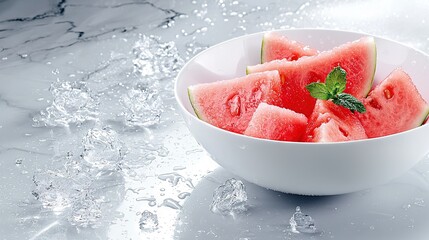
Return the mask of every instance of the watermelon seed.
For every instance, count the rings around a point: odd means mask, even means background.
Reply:
[[[349,133],[344,129],[340,127],[339,126],[339,131],[344,135],[342,136],[348,137],[349,135]]]
[[[391,89],[387,89],[387,87],[384,91],[384,95],[386,99],[391,99],[393,96],[393,91],[392,93]]]

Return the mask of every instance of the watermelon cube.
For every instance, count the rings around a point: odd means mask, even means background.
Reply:
[[[303,141],[308,142],[337,142],[355,140],[366,139],[367,137],[364,129],[356,115],[348,109],[341,106],[339,106],[328,100],[317,100],[315,106],[314,110],[310,118]]]
[[[308,118],[304,115],[291,110],[271,105],[264,103],[260,103],[253,115],[246,130],[244,131],[244,135],[260,138],[284,141],[300,141],[306,129]]]

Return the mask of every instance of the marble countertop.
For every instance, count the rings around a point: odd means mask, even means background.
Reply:
[[[357,193],[328,197],[306,197],[273,192],[246,182],[251,210],[235,219],[212,214],[209,209],[214,189],[226,180],[234,176],[218,166],[190,135],[177,111],[173,91],[174,78],[186,61],[199,52],[219,42],[245,34],[274,29],[305,28],[326,28],[362,32],[392,39],[429,53],[429,3],[422,1],[356,1],[268,1],[202,0],[166,1],[110,0],[105,1],[55,0],[26,1],[22,0],[0,0],[0,239],[290,239],[426,239],[429,235],[429,156],[406,174],[385,185]],[[296,234],[288,230],[289,221],[297,206],[314,218],[318,234]],[[150,229],[143,224],[142,214],[156,215],[156,225]]]

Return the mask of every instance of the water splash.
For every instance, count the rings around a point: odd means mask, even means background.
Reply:
[[[71,200],[70,196],[72,193],[71,189],[68,186],[69,180],[58,173],[52,171],[48,171],[43,173],[35,173],[33,176],[33,182],[35,186],[31,194],[41,203],[44,208],[51,209],[54,213],[59,214],[61,213],[71,205]]]
[[[137,41],[133,49],[135,57],[133,61],[135,71],[139,73],[144,79],[155,80],[169,80],[174,78],[185,62],[180,56],[174,42],[162,42],[160,37],[149,35],[151,36],[141,35],[141,40]]]
[[[70,224],[81,227],[98,227],[102,225],[103,213],[103,204],[107,195],[104,189],[114,186],[120,182],[120,172],[119,163],[122,158],[122,150],[121,145],[114,131],[106,127],[102,128],[95,127],[89,130],[87,134],[82,138],[82,145],[76,149],[83,151],[77,155],[70,151],[65,154],[57,156],[52,159],[53,166],[47,172],[35,173],[33,180],[35,187],[32,193],[44,208],[51,209],[54,213],[64,215]],[[113,181],[115,185],[109,186],[108,181]]]
[[[72,201],[71,211],[68,217],[69,222],[73,225],[84,227],[97,227],[101,226],[101,221],[102,215],[101,204],[100,200],[95,197],[93,193],[84,191],[76,195]]]
[[[158,87],[151,86],[148,84],[142,83],[137,85],[131,89],[125,94],[119,100],[124,110],[120,115],[124,118],[125,125],[131,127],[137,126],[138,127],[147,127],[155,125],[159,123],[161,119],[161,115],[163,111],[163,102],[159,93]]]
[[[97,119],[98,113],[98,106],[99,104],[97,100],[93,95],[84,82],[62,82],[58,81],[51,84],[50,91],[53,97],[52,104],[44,110],[41,111],[39,115],[33,118],[34,126],[38,127],[43,126],[59,126],[68,127],[72,124],[81,124],[87,121],[92,121]]]

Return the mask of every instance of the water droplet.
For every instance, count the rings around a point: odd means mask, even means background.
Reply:
[[[183,170],[186,169],[186,166],[174,166],[173,169],[175,171]]]
[[[154,207],[152,206],[156,206],[156,199],[153,197],[140,197],[135,199],[137,200],[135,201],[147,201],[149,206]]]
[[[58,68],[55,69],[51,71],[53,73],[51,74],[58,75],[60,73]]]
[[[170,208],[178,210],[182,208],[182,207],[179,203],[179,202],[171,198],[166,198],[161,205],[161,206],[165,206]]]
[[[405,204],[401,207],[405,210],[407,210],[411,208],[411,204]]]
[[[16,167],[17,166],[19,166],[23,163],[23,159],[21,158],[19,158],[15,160]]]
[[[184,177],[179,174],[174,172],[172,173],[167,173],[158,175],[158,178],[161,180],[169,182],[173,185],[171,186],[177,186],[179,180],[183,178]]]
[[[198,148],[198,149],[189,150],[184,153],[187,155],[189,155],[197,153],[203,152],[203,150]]]
[[[414,205],[418,206],[423,207],[425,206],[425,202],[423,198],[416,198],[414,201]]]
[[[179,193],[178,196],[179,199],[184,199],[192,194],[188,192],[181,192],[183,193]]]
[[[169,152],[167,148],[162,146],[160,148],[159,147],[157,151],[158,155],[158,156],[163,157],[164,157],[168,156]]]

